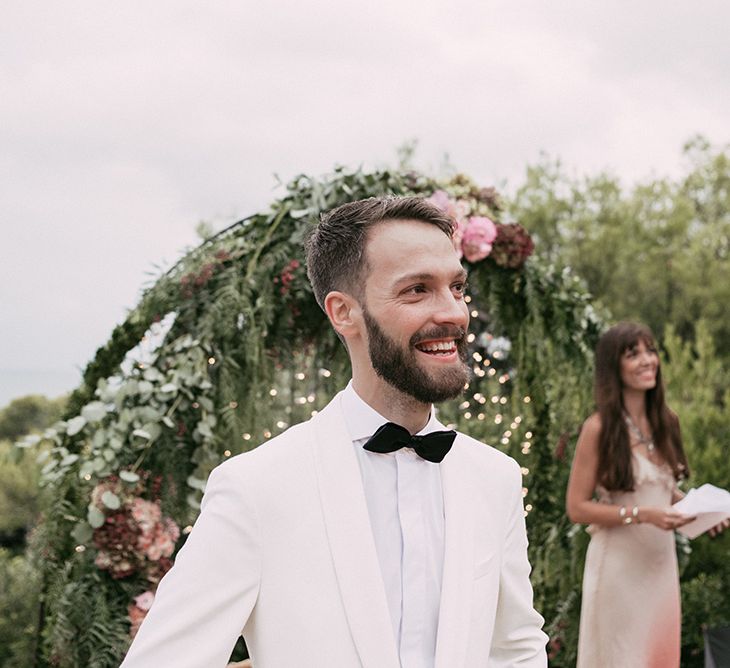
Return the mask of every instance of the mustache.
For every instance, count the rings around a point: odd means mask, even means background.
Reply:
[[[460,349],[466,340],[466,330],[462,327],[443,325],[444,326],[435,327],[431,329],[418,332],[412,336],[409,343],[414,346],[421,342],[436,339],[453,338]]]

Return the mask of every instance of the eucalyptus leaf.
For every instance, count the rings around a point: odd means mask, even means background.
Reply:
[[[86,418],[82,416],[76,416],[67,422],[66,434],[69,436],[73,436],[77,434],[86,426],[87,422]]]
[[[200,396],[198,401],[203,409],[210,412],[214,411],[214,405],[212,401],[208,397]]]
[[[98,429],[94,434],[92,438],[92,447],[97,450],[101,448],[104,444],[106,440],[107,435],[105,429]]]
[[[144,370],[143,378],[147,381],[154,383],[160,381],[163,377],[159,370],[156,368],[151,366]]]
[[[131,471],[125,470],[119,471],[119,477],[124,481],[130,483],[136,483],[140,479],[138,474]]]
[[[108,508],[112,510],[116,510],[121,506],[121,502],[118,496],[111,491],[107,490],[102,494],[101,499],[102,503]]]
[[[200,421],[196,428],[199,434],[205,438],[213,438],[213,433],[210,427],[207,422]]]
[[[93,462],[89,461],[85,461],[81,466],[79,470],[79,477],[83,479],[88,475],[93,475],[95,470]]]
[[[104,513],[95,506],[91,505],[88,507],[87,518],[88,522],[91,527],[95,529],[99,528],[104,525],[106,519]]]
[[[201,500],[198,493],[192,492],[186,496],[186,500],[189,506],[195,510],[199,512],[201,505]]]
[[[100,421],[107,415],[107,409],[105,404],[100,401],[94,401],[83,407],[81,411],[81,416],[89,423],[95,423]]]
[[[144,395],[149,394],[153,391],[154,387],[149,381],[144,380],[139,382],[138,389],[139,393]]]
[[[192,475],[187,478],[187,483],[189,487],[202,491],[205,491],[206,481]]]
[[[81,544],[84,545],[90,543],[93,537],[93,533],[92,528],[87,521],[83,521],[76,524],[71,534],[77,544]]]
[[[75,454],[67,454],[61,461],[61,466],[66,467],[70,466],[79,460],[79,455]]]
[[[147,438],[151,441],[155,441],[159,437],[162,432],[162,428],[158,423],[154,422],[150,422],[143,425],[142,430],[148,434]]]

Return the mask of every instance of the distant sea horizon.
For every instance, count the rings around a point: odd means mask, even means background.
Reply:
[[[20,369],[0,368],[0,410],[8,405],[14,399],[29,395],[43,395],[49,398],[55,398],[71,391],[81,383],[81,371],[76,369]]]

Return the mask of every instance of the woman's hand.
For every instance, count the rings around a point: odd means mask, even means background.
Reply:
[[[730,518],[729,518],[722,521],[713,527],[709,529],[709,533],[711,537],[715,537],[721,533],[730,526]]]
[[[639,518],[642,523],[649,523],[663,530],[674,530],[695,519],[695,517],[685,515],[669,507],[664,508],[660,507],[641,507],[639,511]]]

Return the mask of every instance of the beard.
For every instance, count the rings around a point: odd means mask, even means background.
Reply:
[[[466,361],[468,352],[465,332],[463,328],[443,326],[415,334],[410,340],[407,348],[401,347],[383,331],[374,317],[363,307],[364,320],[368,336],[368,346],[371,363],[376,374],[396,389],[424,404],[436,403],[455,398],[462,393],[469,377]],[[454,337],[457,347],[457,352],[460,362],[431,374],[419,364],[414,346],[424,340]]]

